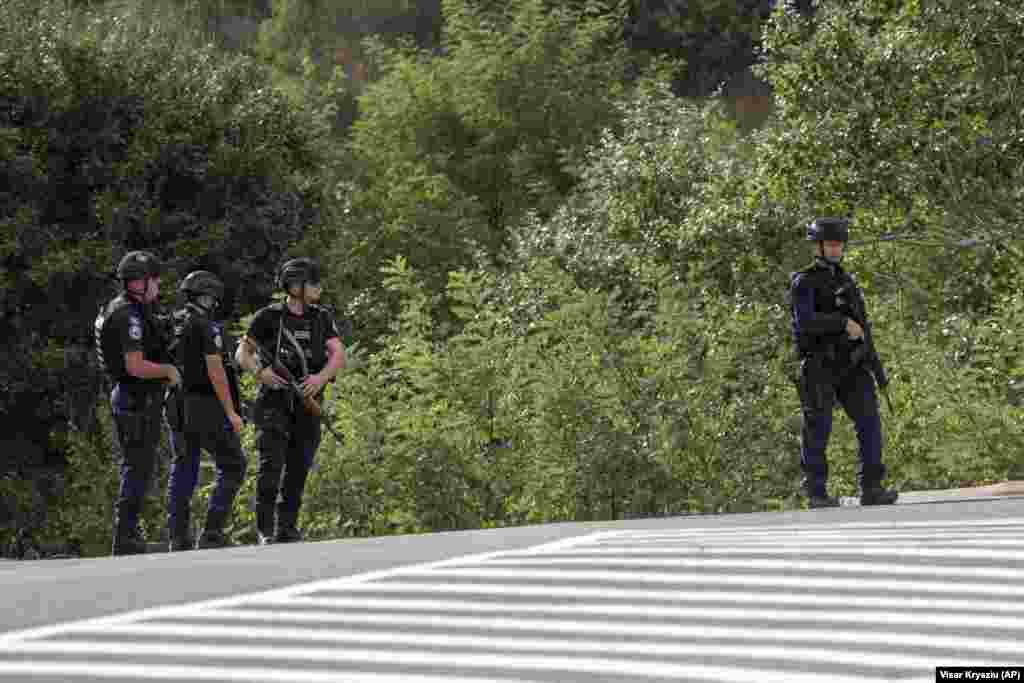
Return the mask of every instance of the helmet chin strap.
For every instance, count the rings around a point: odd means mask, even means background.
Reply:
[[[201,295],[189,299],[189,303],[201,309],[208,314],[211,314],[219,309],[220,305],[220,302],[217,298],[210,295]]]

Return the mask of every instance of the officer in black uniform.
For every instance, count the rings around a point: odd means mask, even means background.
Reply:
[[[333,317],[327,309],[317,305],[321,292],[319,265],[311,259],[300,258],[287,261],[279,271],[277,283],[287,294],[286,302],[272,304],[258,311],[236,353],[239,366],[256,374],[260,384],[254,415],[257,428],[257,447],[259,451],[259,470],[257,480],[257,529],[260,543],[300,541],[302,537],[296,526],[306,479],[321,438],[320,417],[311,414],[303,405],[303,398],[321,401],[324,387],[346,365],[346,355]],[[281,373],[291,375],[294,383]]]
[[[114,536],[112,551],[114,555],[145,553],[145,542],[138,527],[138,521],[148,487],[154,475],[161,429],[162,407],[165,382],[173,387],[181,384],[180,372],[168,360],[168,342],[156,318],[153,307],[159,295],[160,262],[151,252],[133,251],[124,256],[117,267],[117,276],[123,283],[123,292],[102,308],[94,324],[95,343],[100,363],[114,384],[110,399],[121,457],[119,494],[115,506]]]
[[[837,400],[854,423],[859,445],[860,466],[858,472],[862,505],[893,504],[898,496],[897,492],[881,487],[886,471],[881,459],[882,437],[879,407],[875,386],[876,378],[858,358],[858,348],[865,343],[865,328],[846,313],[847,299],[854,301],[857,310],[864,311],[863,297],[853,277],[841,267],[841,258],[849,235],[848,221],[837,218],[818,218],[807,227],[806,239],[814,243],[813,264],[791,275],[792,333],[801,360],[800,397],[803,415],[801,446],[801,465],[804,475],[804,490],[812,508],[839,506],[838,500],[826,493],[827,473],[826,449],[831,431],[834,404]],[[883,372],[877,372],[881,382],[886,382]]]
[[[224,284],[214,273],[198,269],[187,276],[179,287],[188,303],[174,314],[175,356],[183,375],[183,388],[168,400],[167,416],[174,454],[168,485],[168,523],[171,552],[192,549],[190,521],[191,500],[198,478],[201,451],[205,450],[214,456],[216,469],[215,488],[210,498],[204,530],[196,545],[199,549],[223,547],[230,544],[222,531],[235,497],[245,478],[246,460],[240,441],[242,422],[239,412],[240,394],[231,348],[232,344],[223,324],[216,316],[224,294]]]

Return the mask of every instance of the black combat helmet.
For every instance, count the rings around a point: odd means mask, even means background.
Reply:
[[[290,260],[282,265],[278,275],[277,286],[286,290],[293,285],[302,285],[306,283],[320,283],[320,267],[313,259],[303,257]]]
[[[117,271],[118,280],[127,281],[143,279],[160,276],[161,262],[153,253],[146,251],[132,251],[125,255],[118,264]]]
[[[224,284],[214,273],[204,270],[198,270],[192,272],[184,279],[179,287],[179,291],[186,295],[189,299],[200,296],[211,296],[219,302],[223,299],[224,291]]]
[[[827,217],[822,217],[814,220],[807,227],[806,237],[807,241],[834,241],[847,242],[849,238],[849,221],[841,218]]]

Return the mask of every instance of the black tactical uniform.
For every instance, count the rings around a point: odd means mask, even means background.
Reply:
[[[221,322],[212,318],[223,297],[224,285],[214,274],[207,271],[196,271],[185,277],[180,289],[190,302],[174,314],[175,356],[183,375],[182,389],[168,403],[168,418],[174,455],[168,486],[168,523],[171,551],[186,550],[192,547],[190,523],[191,500],[198,479],[201,451],[205,450],[214,456],[216,469],[215,489],[210,497],[204,531],[197,544],[201,548],[222,547],[229,544],[223,533],[223,527],[237,493],[245,477],[246,461],[239,436],[234,430],[209,378],[206,356],[220,354],[235,410],[240,411],[240,394],[233,356],[234,346]]]
[[[803,415],[801,446],[801,467],[804,473],[804,489],[812,507],[832,507],[838,505],[838,500],[828,495],[826,489],[828,472],[826,449],[832,427],[832,415],[835,403],[839,403],[853,422],[858,439],[860,462],[858,473],[862,505],[888,504],[896,501],[897,493],[880,487],[887,471],[882,462],[882,431],[875,381],[884,387],[888,381],[877,357],[864,355],[864,340],[851,340],[847,333],[847,321],[855,310],[862,314],[861,325],[870,333],[862,294],[854,279],[840,264],[818,256],[811,265],[791,275],[792,333],[801,361],[800,396]],[[848,223],[841,219],[819,218],[808,226],[807,241],[848,241]]]
[[[261,541],[289,542],[302,539],[296,526],[306,480],[321,440],[321,418],[307,413],[295,392],[286,388],[274,389],[261,384],[253,417],[257,427],[257,447],[259,451],[259,471],[257,479],[257,526]],[[263,358],[264,365],[275,359],[285,366],[299,383],[307,376],[320,372],[327,364],[326,342],[339,336],[333,317],[324,307],[308,305],[301,316],[293,314],[284,303],[276,303],[257,311],[246,334],[273,358]],[[279,285],[286,288],[292,281],[319,282],[319,273],[315,264],[306,259],[296,259],[285,264],[279,277]]]
[[[145,543],[137,524],[149,485],[154,475],[161,430],[161,417],[164,388],[161,380],[139,378],[128,374],[124,354],[141,351],[146,362],[161,363],[168,359],[168,341],[150,306],[145,304],[126,290],[102,308],[94,324],[95,343],[99,361],[114,385],[110,397],[121,456],[119,492],[115,507],[113,555],[145,553]],[[131,252],[124,257],[118,267],[118,277],[124,282],[159,276],[160,263],[150,252]]]

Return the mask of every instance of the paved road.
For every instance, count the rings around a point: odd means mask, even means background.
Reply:
[[[868,683],[875,681],[935,680],[936,665],[1024,664],[1024,498],[789,513],[677,518],[601,524],[573,524],[128,558],[0,564],[0,681],[229,681],[405,683],[499,681],[750,681]]]

